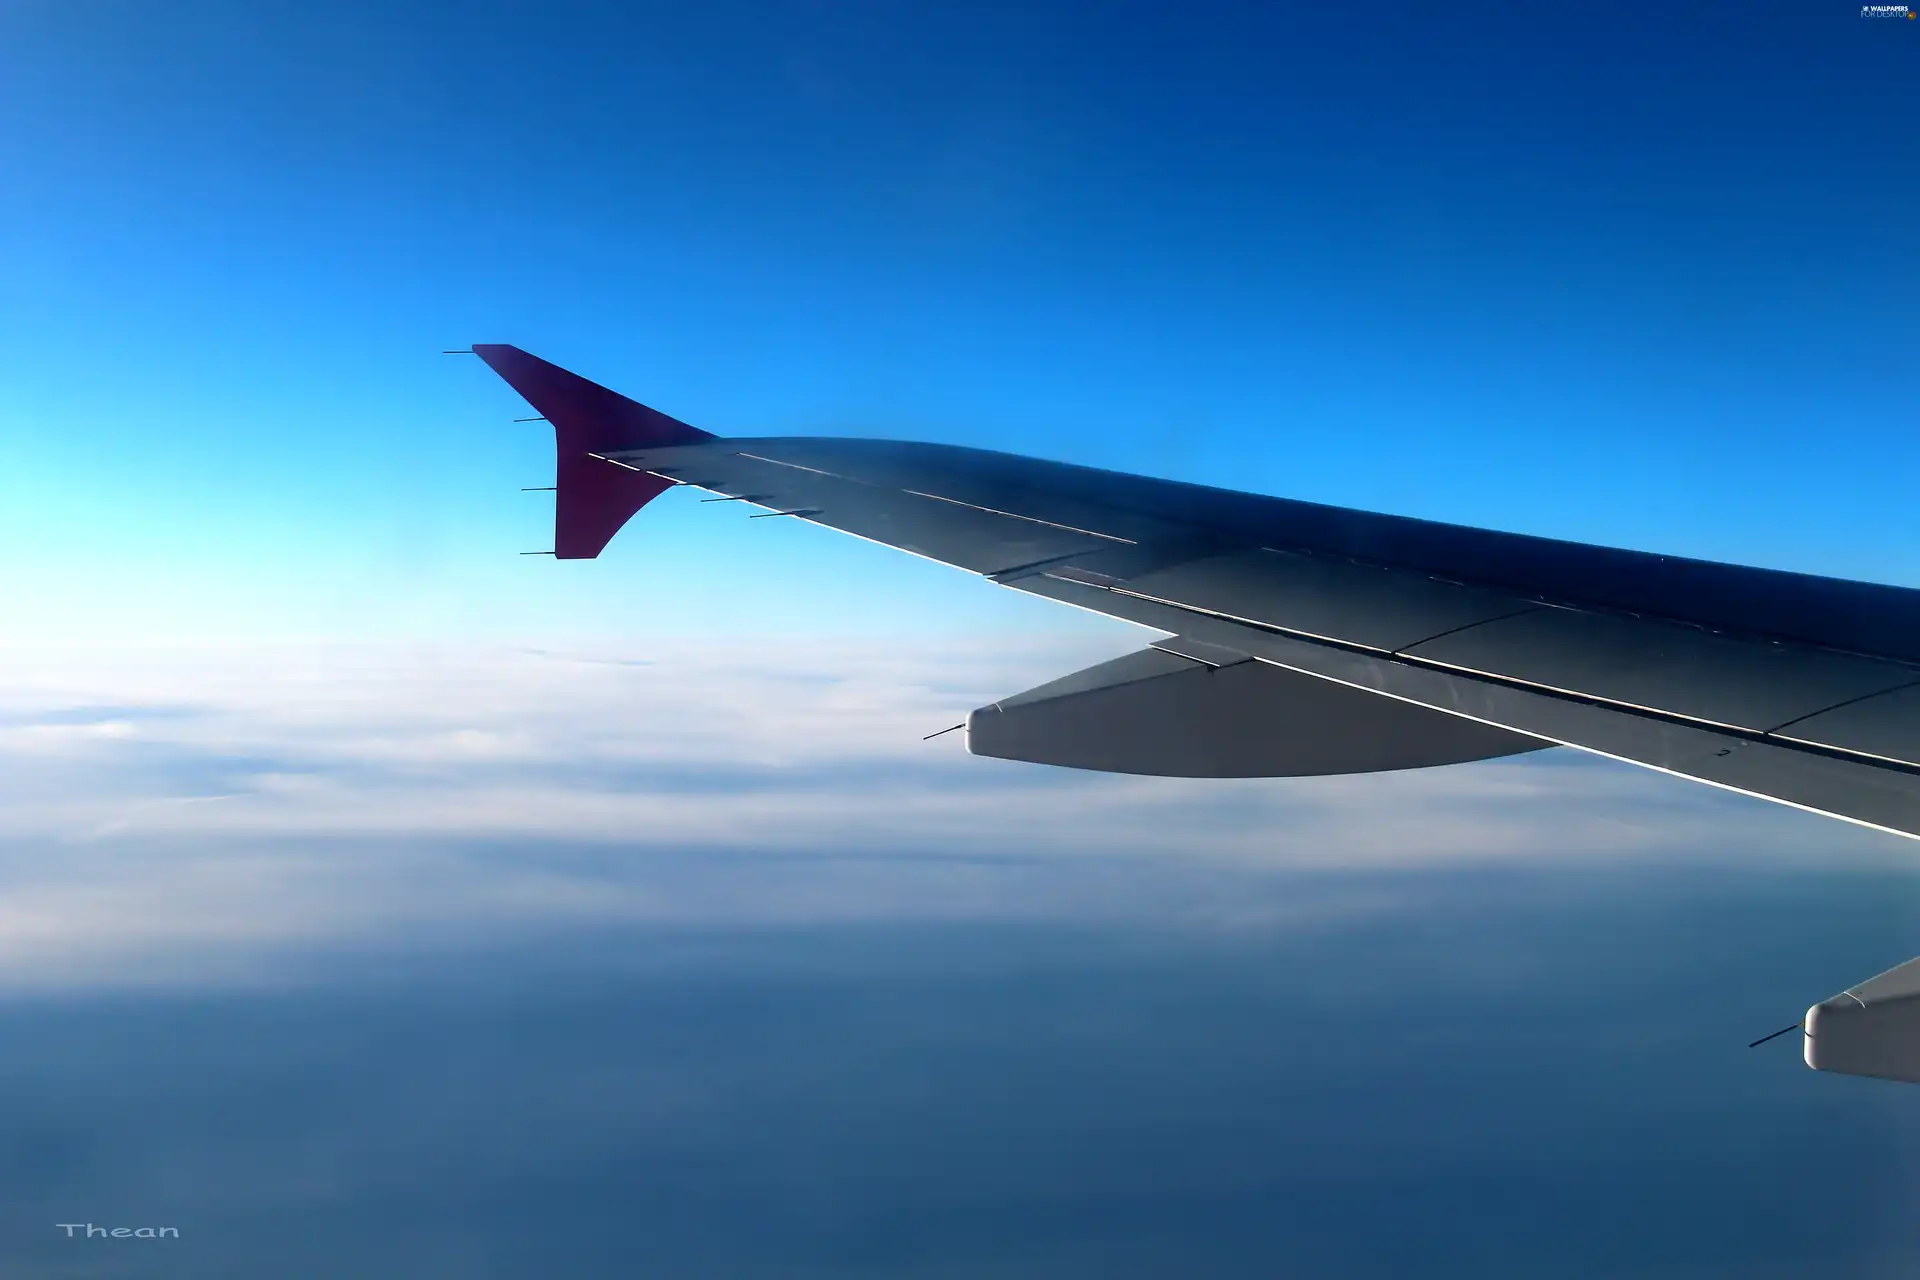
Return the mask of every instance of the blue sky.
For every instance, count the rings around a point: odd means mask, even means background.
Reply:
[[[1911,842],[1567,751],[1388,776],[1215,782],[1092,775],[969,757],[945,728],[974,706],[1125,651],[1139,635],[859,541],[665,495],[594,563],[518,557],[549,542],[549,439],[485,367],[441,348],[511,341],[717,433],[853,433],[948,441],[1466,523],[1917,586],[1917,22],[1860,20],[1856,5],[477,4],[13,2],[0,11],[0,911],[0,1032],[17,1045],[0,1099],[0,1260],[101,1274],[630,1275],[1054,1277],[1170,1274],[1400,1276],[1443,1258],[1475,1276],[1910,1274],[1919,1149],[1905,1086],[1806,1073],[1788,1042],[1744,1043],[1912,952],[1920,913]],[[181,1226],[179,1251],[103,1253],[55,1230],[67,1220]]]
[[[513,555],[544,544],[547,447],[484,368],[435,354],[474,340],[515,342],[720,433],[846,432],[963,442],[1383,510],[1884,581],[1920,583],[1912,502],[1920,259],[1912,250],[1916,29],[1835,4],[1669,6],[615,5],[54,4],[27,0],[0,17],[0,443],[17,635],[547,636],[789,629],[1078,626],[931,567],[810,531],[764,528],[677,501],[656,504],[599,565],[553,565]]]

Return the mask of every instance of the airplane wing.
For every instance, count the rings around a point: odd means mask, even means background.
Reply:
[[[1157,629],[1172,639],[974,711],[965,725],[973,753],[1107,771],[1190,776],[1291,776],[1414,768],[1566,745],[1901,835],[1920,839],[1920,591],[1614,549],[1356,511],[953,446],[864,439],[713,437],[509,346],[476,344],[473,350],[554,424],[558,446],[556,556],[593,557],[644,502],[676,484],[867,539],[966,570],[992,583]]]

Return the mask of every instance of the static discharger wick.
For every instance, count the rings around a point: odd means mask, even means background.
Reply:
[[[1801,1022],[1797,1022],[1750,1043],[1749,1048],[1753,1048],[1784,1035],[1802,1026]]]
[[[925,736],[922,741],[929,741],[935,738],[965,727],[964,721],[961,723]]]

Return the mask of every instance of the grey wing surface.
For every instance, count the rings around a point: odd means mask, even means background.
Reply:
[[[690,486],[772,516],[805,520],[963,569],[989,582],[1162,631],[1149,647],[977,709],[966,720],[968,748],[977,754],[1103,771],[1201,777],[1280,777],[1426,767],[1566,745],[1910,837],[1920,837],[1920,592],[1418,521],[957,447],[862,439],[714,437],[510,346],[475,345],[475,352],[552,422],[556,443],[555,556],[592,558],[647,501],[675,486]],[[1828,1071],[1920,1082],[1920,959],[1812,1006],[1801,1023],[1807,1064]]]
[[[989,753],[1125,771],[1248,776],[1415,767],[1563,744],[1913,837],[1920,829],[1920,592],[1571,544],[1348,511],[961,448],[857,439],[730,439],[608,454],[611,461],[964,568],[997,584],[1143,625],[1217,652],[1149,678],[1132,668],[1041,701],[1094,729],[1155,724],[1241,743],[1246,758],[1083,763],[1061,748],[1074,725],[1034,726],[1032,755],[1004,725],[986,730],[987,708],[969,722]],[[1277,680],[1248,685],[1265,714],[1228,718],[1236,698],[1159,697],[1152,712],[1117,705],[1144,680],[1181,681],[1196,695],[1252,659]],[[1348,744],[1316,763],[1308,740],[1386,698],[1425,712],[1378,726],[1375,757]],[[1316,687],[1280,673],[1332,683],[1348,693],[1307,698]],[[1258,745],[1260,723],[1297,741]]]
[[[554,424],[560,448],[557,541],[567,555],[593,555],[636,508],[670,485],[689,486],[955,566],[999,585],[1150,627],[1171,636],[1142,652],[983,707],[968,718],[969,747],[979,753],[1086,768],[1193,776],[1282,776],[1421,767],[1566,745],[1911,837],[1920,837],[1920,591],[1575,544],[1329,507],[954,446],[843,438],[723,438],[693,429],[508,346],[474,348]]]

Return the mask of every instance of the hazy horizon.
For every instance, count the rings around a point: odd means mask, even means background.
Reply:
[[[716,0],[712,3],[14,0],[0,14],[0,973],[0,1272],[19,1277],[1013,1277],[1902,1277],[1915,1270],[1913,1089],[1807,1072],[1791,1039],[1745,1044],[1920,949],[1913,843],[1565,750],[1403,775],[1262,781],[1106,777],[970,757],[948,728],[973,708],[1139,647],[1152,635],[828,531],[665,493],[591,563],[550,559],[552,432],[464,346],[506,341],[719,435],[840,434],[957,444],[1486,528],[1918,588],[1920,260],[1910,249],[1919,26],[1835,4],[1629,6]],[[67,1238],[58,1222],[179,1230],[179,1238]]]

